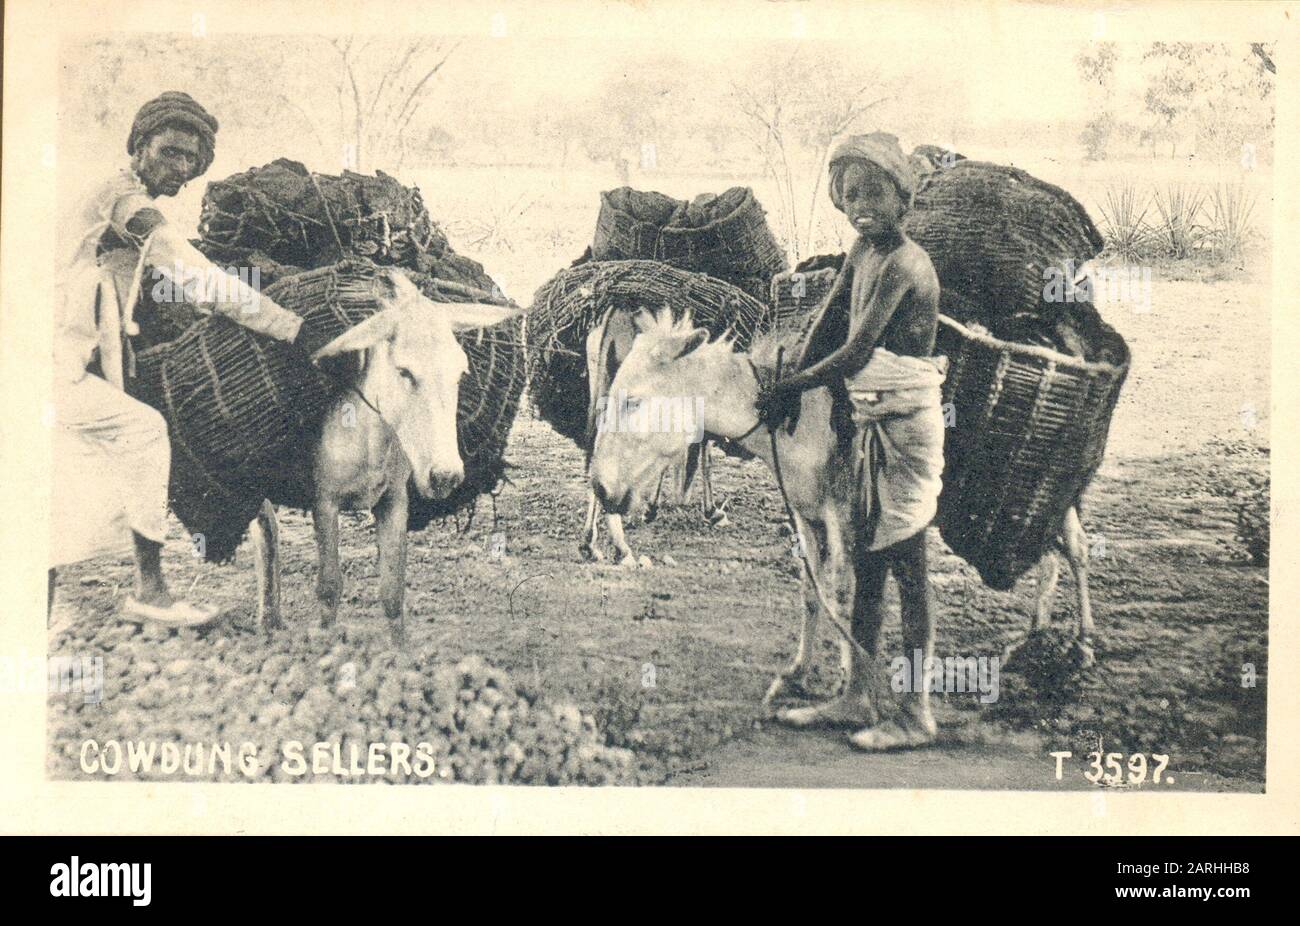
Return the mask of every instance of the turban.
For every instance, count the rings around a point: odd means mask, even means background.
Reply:
[[[883,132],[874,132],[869,134],[849,136],[836,147],[830,159],[831,191],[832,199],[838,209],[840,207],[837,177],[846,165],[852,161],[867,162],[875,165],[888,174],[897,187],[903,199],[910,205],[917,182],[916,172],[909,158],[903,152],[896,136]]]
[[[211,164],[214,155],[215,135],[218,129],[218,121],[188,94],[177,91],[168,91],[143,105],[136,114],[127,144],[127,153],[133,155],[157,131],[169,127],[191,132],[198,136],[200,149],[200,164],[196,176],[205,172]]]

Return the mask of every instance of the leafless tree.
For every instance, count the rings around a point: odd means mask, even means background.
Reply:
[[[748,81],[731,83],[733,101],[745,117],[753,140],[762,154],[765,169],[778,189],[779,211],[785,236],[797,262],[813,246],[815,216],[826,160],[835,139],[855,127],[868,112],[891,98],[875,94],[883,84],[876,74],[855,73],[834,62],[801,54],[797,47],[785,60],[753,70]],[[801,224],[799,205],[811,175],[811,189],[807,196],[806,218]]]
[[[430,96],[435,78],[462,42],[421,37],[394,41],[386,39],[348,37],[330,39],[330,43],[339,57],[339,68],[336,84],[340,130],[346,146],[344,160],[359,171],[375,168],[399,170],[407,155],[412,124]]]

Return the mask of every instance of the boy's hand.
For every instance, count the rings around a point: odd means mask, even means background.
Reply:
[[[802,389],[788,381],[775,381],[761,386],[756,403],[756,407],[760,420],[773,431],[789,422],[789,430],[793,432],[800,412]]]

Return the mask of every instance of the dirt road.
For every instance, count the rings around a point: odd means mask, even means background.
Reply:
[[[789,659],[797,633],[798,569],[779,530],[784,514],[772,480],[760,462],[724,461],[714,468],[718,492],[730,498],[731,528],[705,529],[695,506],[667,509],[655,523],[633,527],[629,540],[656,565],[641,571],[578,562],[576,541],[585,495],[582,454],[540,422],[522,413],[510,443],[511,482],[495,501],[484,497],[472,525],[436,524],[413,538],[409,570],[409,657],[416,672],[476,653],[547,697],[570,698],[592,714],[608,742],[634,749],[648,779],[676,785],[1003,788],[1090,787],[1078,762],[1089,751],[1169,755],[1170,789],[1259,790],[1263,785],[1268,599],[1268,570],[1246,564],[1233,540],[1233,509],[1224,489],[1268,470],[1268,293],[1263,283],[1165,282],[1147,314],[1106,313],[1134,348],[1134,368],[1114,424],[1108,457],[1088,496],[1084,524],[1093,543],[1092,587],[1098,624],[1098,667],[1056,688],[1027,671],[1003,670],[998,701],[985,705],[973,694],[940,695],[935,709],[944,734],[937,747],[905,756],[855,755],[837,734],[775,730],[758,703],[774,672]],[[61,579],[50,652],[103,657],[106,696],[97,706],[61,695],[50,698],[51,775],[77,778],[76,748],[84,737],[215,739],[227,733],[229,704],[242,705],[242,723],[260,723],[266,698],[295,698],[272,679],[267,643],[253,625],[254,576],[246,547],[231,568],[208,567],[192,557],[178,525],[164,564],[177,590],[227,608],[227,620],[201,635],[142,634],[116,624],[112,611],[129,586],[130,560],[99,561],[68,569]],[[382,618],[368,515],[346,518],[343,533],[344,601],[338,629],[320,631],[313,604],[314,546],[307,517],[285,511],[282,530],[286,627],[275,653],[311,667],[361,639],[358,672],[382,685]],[[1011,593],[990,592],[931,532],[939,653],[995,657],[1027,624],[1034,582],[1027,578]],[[203,664],[218,659],[237,669],[218,683],[221,710],[148,684],[177,660]],[[824,638],[816,686],[828,695],[837,683],[836,646]],[[1067,632],[1075,613],[1072,582],[1062,579],[1056,619]],[[1058,784],[1049,751],[1072,750],[1077,763]],[[890,591],[888,634],[897,635],[896,598]],[[1257,681],[1243,685],[1244,665]]]

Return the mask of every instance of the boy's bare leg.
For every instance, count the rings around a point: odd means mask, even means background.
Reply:
[[[884,592],[889,569],[889,559],[884,551],[873,552],[862,550],[857,553],[857,578],[851,624],[851,631],[855,639],[870,653],[878,655],[884,615],[882,610]]]
[[[909,662],[919,657],[924,662],[933,656],[933,634],[925,530],[897,544],[885,551],[898,584],[903,628],[902,636],[904,652]],[[877,751],[919,746],[933,741],[938,729],[930,710],[927,690],[924,683],[920,692],[905,692],[901,697],[902,709],[897,717],[858,731],[849,738],[856,748]]]
[[[136,599],[143,604],[152,605],[166,608],[171,606],[174,602],[163,577],[161,567],[161,558],[162,544],[133,532],[136,567]]]

